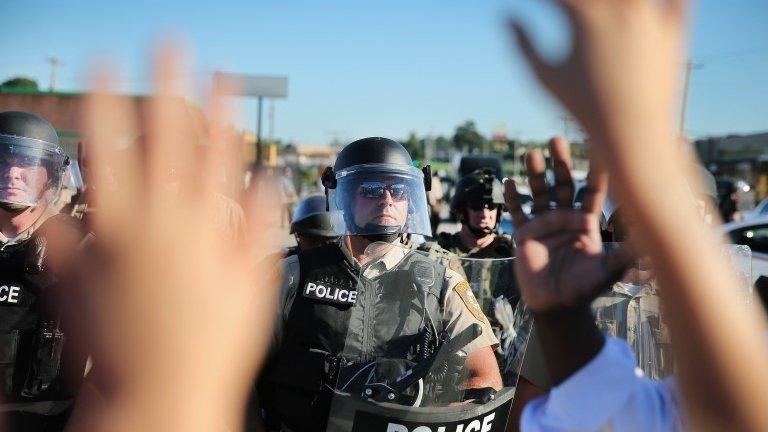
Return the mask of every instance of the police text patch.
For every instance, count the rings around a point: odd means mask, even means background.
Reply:
[[[357,291],[343,288],[339,288],[332,286],[314,282],[308,282],[303,288],[303,295],[307,298],[314,300],[342,305],[346,305],[350,306],[355,303],[357,295]]]
[[[17,286],[9,285],[0,285],[0,303],[18,304],[20,295],[21,288]]]

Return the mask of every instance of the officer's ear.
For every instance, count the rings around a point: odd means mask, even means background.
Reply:
[[[333,167],[327,166],[323,172],[321,176],[321,181],[324,187],[325,196],[326,200],[326,211],[330,211],[329,198],[329,189],[335,189],[337,186],[337,181]]]
[[[431,189],[432,181],[432,176],[431,165],[425,165],[422,169],[422,174],[423,172],[425,190],[428,191],[432,190]]]

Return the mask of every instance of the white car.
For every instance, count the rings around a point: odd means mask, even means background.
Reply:
[[[759,276],[768,276],[768,216],[761,216],[726,224],[722,227],[724,235],[725,233],[732,243],[744,245],[750,247],[752,255],[752,278],[754,282]]]
[[[744,219],[753,220],[762,216],[768,216],[768,198],[764,198],[752,211],[744,213]]]

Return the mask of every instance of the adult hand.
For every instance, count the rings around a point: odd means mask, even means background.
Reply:
[[[221,171],[226,167],[235,167],[240,146],[225,133],[227,114],[221,95],[213,94],[208,124],[195,123],[189,105],[173,91],[181,80],[174,53],[166,48],[157,58],[156,94],[145,103],[140,117],[134,100],[108,94],[110,78],[102,76],[88,99],[86,121],[97,211],[92,217],[100,263],[83,269],[91,297],[96,345],[94,364],[99,376],[98,384],[107,401],[102,410],[90,409],[91,418],[83,421],[94,429],[143,430],[213,430],[226,426],[235,430],[240,426],[243,406],[268,343],[276,295],[276,281],[264,275],[274,274],[274,265],[257,259],[257,254],[277,250],[272,230],[266,229],[275,198],[262,196],[246,204],[247,235],[238,241],[224,241],[213,224],[222,207],[217,193],[224,193]],[[206,158],[196,158],[193,143],[207,143]],[[141,135],[147,138],[141,144],[119,150],[120,145]],[[107,187],[113,174],[118,188]]]
[[[563,138],[553,138],[549,143],[555,175],[555,185],[548,187],[545,176],[545,162],[541,153],[537,150],[527,153],[526,160],[529,182],[534,202],[532,219],[523,212],[514,181],[507,179],[505,183],[505,200],[515,226],[516,257],[515,268],[522,296],[529,309],[538,312],[556,311],[586,305],[600,292],[606,289],[621,276],[631,261],[631,255],[625,247],[607,253],[603,252],[599,226],[601,207],[606,195],[607,185],[607,175],[597,171],[590,172],[587,182],[582,209],[573,209],[574,186],[570,171],[572,166],[569,145]],[[554,196],[556,207],[550,207],[550,196]]]
[[[649,116],[666,126],[671,122],[675,105],[676,85],[681,70],[687,0],[629,0],[625,1],[603,0],[554,0],[566,13],[573,28],[573,48],[569,57],[560,64],[551,64],[540,57],[519,22],[511,22],[520,47],[538,78],[580,122],[591,135],[615,134],[617,130],[602,130],[608,126],[615,128],[647,127]],[[618,119],[609,123],[606,118]],[[645,143],[651,145],[665,143]]]

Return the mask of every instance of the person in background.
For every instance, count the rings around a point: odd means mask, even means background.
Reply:
[[[10,431],[61,431],[70,415],[84,377],[89,346],[83,312],[86,300],[81,285],[76,282],[76,270],[86,259],[85,248],[91,236],[78,220],[58,212],[56,204],[69,160],[59,143],[59,139],[53,126],[35,114],[18,111],[0,112],[0,375],[2,382],[0,393],[0,429]]]
[[[285,226],[286,219],[289,226],[292,223],[293,211],[294,206],[298,200],[298,195],[295,186],[293,176],[293,170],[289,167],[285,167],[282,172],[282,175],[280,179],[280,184],[281,198],[284,211],[284,218],[281,218],[281,227]]]
[[[299,201],[294,212],[290,230],[291,234],[294,234],[297,243],[296,247],[290,248],[287,255],[293,255],[299,251],[321,246],[335,240],[338,236],[333,227],[329,212],[326,209],[326,200],[324,195],[317,194],[308,196]]]

